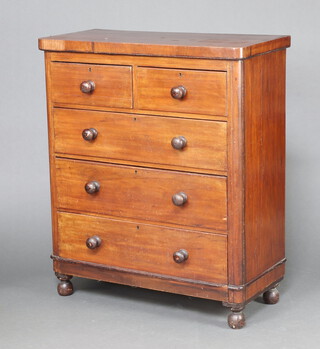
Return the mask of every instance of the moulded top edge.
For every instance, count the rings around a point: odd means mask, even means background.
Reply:
[[[94,29],[85,31],[41,38],[39,40],[39,49],[47,51],[74,52],[129,55],[176,57],[218,59],[244,59],[258,54],[289,47],[291,43],[291,37],[286,35],[263,35],[241,34],[213,34],[191,33],[177,33],[126,31]]]

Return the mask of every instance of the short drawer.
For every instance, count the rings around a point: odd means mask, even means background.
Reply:
[[[227,166],[226,155],[227,147],[226,122],[220,122],[183,119],[164,117],[158,117],[104,112],[86,111],[56,108],[54,112],[55,151],[59,153],[98,157],[109,159],[127,160],[142,163],[158,164],[189,168],[210,170],[225,171]]]
[[[52,96],[52,100],[59,103],[84,105],[91,106],[127,108],[132,108],[132,75],[130,66],[101,65],[69,63],[62,63],[54,62],[51,66]]]
[[[226,72],[212,71],[181,70],[175,69],[145,68],[141,67],[136,69],[136,86],[135,107],[139,109],[203,114],[226,116],[227,112],[227,95]]]
[[[84,215],[65,213],[58,213],[58,243],[60,256],[66,258],[111,266],[159,274],[223,284],[227,282],[227,241],[226,236],[208,233],[203,233],[128,222]],[[90,241],[93,242],[100,240],[101,244],[88,244],[92,248],[87,247],[86,241],[92,237],[99,237]],[[179,259],[181,251],[188,257]],[[173,258],[174,254],[180,263],[175,262]]]
[[[121,166],[73,160],[56,159],[56,168],[57,205],[61,209],[104,214],[110,216],[134,218],[154,222],[169,223],[199,228],[210,228],[220,230],[227,230],[226,183],[226,177],[192,174],[174,171],[159,170],[128,166]],[[87,183],[87,189],[93,193],[88,194],[84,188]],[[185,195],[180,193],[184,193],[188,196],[185,201]],[[174,198],[176,203],[172,203]]]

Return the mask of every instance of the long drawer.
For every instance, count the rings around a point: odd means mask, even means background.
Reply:
[[[128,217],[156,222],[169,223],[199,228],[210,228],[218,230],[227,230],[226,177],[184,173],[175,171],[155,170],[129,166],[120,166],[83,161],[56,159],[56,180],[58,209],[75,210],[83,212],[99,213],[119,217]],[[90,195],[85,189],[85,185],[91,193]]]
[[[58,235],[59,253],[61,257],[105,265],[154,273],[191,279],[219,283],[227,283],[227,240],[226,236],[207,233],[202,233],[142,224],[132,223],[98,217],[66,213],[58,213]],[[91,245],[91,249],[87,247],[86,241],[92,237],[100,239],[101,245]],[[174,262],[173,255],[177,258],[177,254],[182,252],[187,252],[187,258],[179,263]]]
[[[123,108],[132,108],[132,70],[130,66],[103,65],[68,63],[60,63],[56,62],[51,64],[52,96],[52,101],[71,105],[76,104],[87,106],[114,107]]]
[[[109,159],[127,160],[144,163],[168,165],[188,168],[223,171],[227,170],[227,139],[226,122],[221,122],[181,119],[168,117],[160,117],[114,113],[54,108],[55,152],[76,155],[91,156]],[[183,137],[186,144],[180,143]],[[94,138],[92,132],[96,132]]]

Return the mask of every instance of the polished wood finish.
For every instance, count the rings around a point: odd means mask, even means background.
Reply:
[[[188,196],[187,194],[183,192],[181,192],[174,194],[172,197],[172,202],[177,206],[182,206],[186,204],[188,200]]]
[[[244,209],[244,178],[243,161],[245,156],[243,131],[244,127],[244,117],[242,108],[243,76],[243,61],[229,62],[229,75],[228,88],[230,92],[230,96],[228,102],[228,107],[230,111],[230,117],[228,123],[228,174],[227,178],[228,198],[228,251],[229,285],[245,285],[243,269],[245,264],[243,238],[244,240],[244,227],[243,223]],[[243,290],[237,293],[233,288],[229,288],[229,303],[243,303]]]
[[[171,144],[174,149],[181,150],[186,147],[187,143],[187,139],[183,136],[180,136],[172,138],[171,143]]]
[[[134,161],[141,164],[149,163],[156,168],[158,164],[171,165],[181,168],[187,168],[197,172],[204,170],[210,170],[227,171],[227,124],[223,122],[214,122],[195,120],[182,120],[177,118],[134,115],[66,109],[56,108],[54,112],[55,152],[64,154],[100,157],[112,162],[116,159]],[[97,132],[96,138],[90,142],[82,140],[83,130],[94,128]],[[184,136],[188,143],[181,150],[172,147],[173,138]]]
[[[266,304],[276,304],[278,303],[280,298],[280,294],[277,288],[272,288],[263,293],[263,299]]]
[[[57,194],[57,205],[59,209],[105,214],[117,217],[123,217],[161,222],[164,224],[169,223],[198,228],[211,228],[225,231],[227,226],[226,191],[226,181],[224,177],[191,174],[169,171],[139,168],[138,167],[120,166],[80,161],[56,159],[56,168]],[[178,207],[172,203],[172,196],[181,189],[189,196],[186,204]],[[99,192],[89,195],[85,189],[85,184],[96,180],[100,185]],[[211,214],[207,214],[208,210]]]
[[[238,309],[234,310],[232,308],[232,312],[228,317],[228,324],[230,328],[235,329],[240,329],[244,327],[245,325],[245,316],[243,312],[242,311],[238,311]]]
[[[61,62],[93,64],[115,65],[138,67],[152,67],[170,69],[187,69],[198,70],[221,71],[227,71],[230,62],[226,60],[199,59],[166,57],[137,56],[119,55],[116,54],[108,55],[101,54],[101,55],[87,53],[67,52],[45,52],[50,58],[52,62]]]
[[[73,285],[71,281],[72,277],[71,275],[66,275],[55,272],[57,277],[60,281],[58,285],[57,286],[57,291],[60,296],[68,296],[73,294]]]
[[[228,63],[227,61],[217,60],[203,60],[168,58],[124,56],[114,55],[100,55],[76,53],[66,53],[46,52],[46,56],[55,62],[73,62],[98,64],[119,65],[119,64],[136,66],[148,66],[152,65],[165,68],[173,68],[196,69],[220,71],[227,71]],[[193,114],[186,112],[180,113],[152,110],[152,115],[167,116],[186,119],[187,118],[226,121],[226,117],[224,116],[201,114]],[[107,107],[86,105],[85,110],[105,110],[117,112],[123,112],[148,115],[151,113],[146,110],[136,109]],[[58,102],[52,103],[56,107],[77,108],[82,110],[85,106],[78,104],[70,104]],[[135,88],[136,82],[133,80],[133,89]],[[135,81],[136,79],[136,74],[132,74]]]
[[[243,309],[245,305],[258,297],[264,292],[272,288],[277,286],[282,280],[284,276],[285,259],[276,265],[269,269],[265,271],[254,279],[242,285],[228,285],[229,294],[229,302],[223,302],[224,306],[235,309]],[[231,293],[232,297],[230,297]]]
[[[189,257],[189,253],[188,251],[184,249],[180,249],[179,251],[174,252],[173,256],[173,260],[177,263],[180,263],[178,264],[185,262]]]
[[[71,275],[82,277],[121,284],[128,285],[135,287],[141,287],[160,291],[180,294],[207,299],[212,299],[220,301],[226,301],[228,293],[226,285],[205,282],[198,280],[187,279],[165,275],[132,270],[133,269],[127,269],[101,265],[94,263],[78,261],[63,258],[56,256],[52,256],[54,263],[54,270],[64,273],[73,274]]]
[[[52,98],[53,102],[58,102],[62,103],[98,106],[132,108],[132,82],[131,67],[127,66],[96,65],[92,64],[77,64],[69,63],[55,62],[51,64],[52,88]],[[91,93],[84,93],[81,89],[83,83],[89,80],[94,83],[95,87]]]
[[[91,236],[93,237],[89,237],[86,241],[86,244],[87,248],[92,249],[90,250],[96,249],[101,246],[102,241],[100,237],[98,236]]]
[[[245,292],[243,299],[246,303],[260,295],[263,291],[268,289],[277,284],[283,279],[285,272],[285,259],[279,263],[281,264],[275,266],[271,268],[266,272],[259,275],[254,279],[250,281],[250,283],[245,284],[245,286],[241,292]]]
[[[186,96],[187,92],[187,90],[184,86],[180,85],[182,86],[173,87],[171,90],[171,94],[172,98],[181,100],[182,99]]]
[[[241,59],[266,52],[290,46],[290,36],[260,35],[220,34],[178,33],[152,32],[124,31],[95,29],[80,32],[54,36],[39,39],[39,46],[40,50],[57,51],[88,52],[96,53],[136,55],[159,56],[169,56],[206,58],[235,59]]]
[[[97,181],[90,181],[85,184],[85,191],[89,194],[94,194],[99,192],[100,188],[100,183]]]
[[[160,69],[156,68],[136,67],[136,86],[135,107],[139,109],[194,113],[221,115],[223,116],[227,114],[226,105],[226,97],[227,93],[226,82],[226,72],[172,69]],[[186,90],[186,94],[181,94],[182,98],[172,98],[172,89],[177,85],[182,85]]]
[[[93,93],[93,92],[95,89],[95,82],[90,80],[86,81],[81,82],[80,87],[81,92],[86,93]]]
[[[93,128],[88,128],[90,129],[84,129],[82,132],[82,136],[84,140],[88,141],[92,141],[96,139],[98,135],[98,131],[97,130]]]
[[[135,223],[84,215],[77,215],[65,213],[58,213],[59,235],[59,255],[64,258],[89,262],[143,271],[165,275],[196,279],[223,284],[227,283],[227,237],[217,234],[201,233],[167,228]],[[172,257],[173,253],[182,248],[188,251],[189,257],[184,263],[175,263]],[[101,239],[101,246],[93,250],[87,248],[86,240],[93,235],[98,235]],[[210,265],[210,271],[208,271],[207,265]]]
[[[290,45],[290,36],[170,34],[104,31],[88,31],[38,40],[40,48],[46,50],[46,68],[52,207],[54,269],[63,277],[57,291],[68,294],[72,292],[71,275],[222,301],[231,311],[228,321],[230,328],[241,328],[245,325],[244,306],[263,293],[265,303],[275,303],[280,295],[274,289],[284,276],[286,261],[284,251],[285,77],[285,48]]]
[[[245,269],[246,281],[249,281],[285,257],[285,193],[284,189],[285,185],[285,51],[280,51],[253,58],[244,63],[245,81],[244,94],[245,98],[244,105],[246,118],[245,137],[245,190],[245,242],[246,265]]]
[[[51,56],[49,52],[45,52],[45,61],[46,83],[46,91],[47,113],[48,135],[49,161],[50,167],[50,181],[51,203],[51,216],[52,230],[52,234],[53,254],[57,253],[58,248],[57,241],[57,219],[56,196],[55,168],[55,150],[54,152],[55,135],[53,121],[53,112],[52,91],[51,68]]]

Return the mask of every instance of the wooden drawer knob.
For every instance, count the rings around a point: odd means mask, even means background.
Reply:
[[[174,252],[173,256],[173,260],[177,263],[181,263],[187,260],[189,256],[188,252],[186,250],[182,249],[181,249],[178,251]]]
[[[100,189],[100,183],[96,181],[92,181],[85,184],[85,189],[88,194],[92,194],[97,193]]]
[[[181,192],[174,194],[172,197],[172,202],[177,206],[182,206],[187,202],[188,198],[187,194],[183,192]]]
[[[101,240],[98,236],[93,236],[91,237],[86,240],[86,244],[87,248],[92,249],[92,250],[98,248],[101,244],[102,241]]]
[[[187,144],[187,139],[183,136],[177,136],[179,137],[175,137],[171,140],[171,144],[174,149],[180,150],[184,148]]]
[[[185,96],[187,92],[186,88],[183,86],[176,86],[171,89],[171,96],[175,99],[183,99]]]
[[[98,131],[96,129],[92,128],[88,129],[84,129],[82,133],[82,135],[83,139],[87,141],[91,141],[95,139],[97,137],[98,133]]]
[[[95,89],[95,83],[93,81],[89,80],[87,81],[83,81],[80,85],[80,90],[84,93],[92,93]]]

